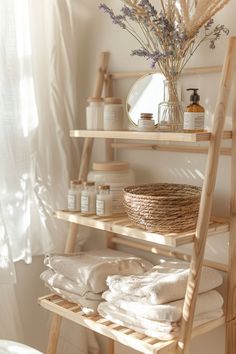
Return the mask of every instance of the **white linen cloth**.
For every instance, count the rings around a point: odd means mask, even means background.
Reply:
[[[101,303],[102,299],[98,300],[89,299],[67,291],[54,287],[52,287],[46,283],[45,284],[52,292],[57,294],[67,301],[77,304],[81,306],[81,310],[87,315],[93,315],[97,314],[97,309],[99,304]]]
[[[137,297],[132,300],[132,295],[128,296],[124,295],[120,293],[115,294],[108,290],[103,293],[102,297],[108,302],[116,306],[116,308],[125,311],[131,315],[138,316],[151,320],[156,321],[178,322],[181,318],[182,311],[184,299],[164,304],[154,305],[149,304],[144,300],[139,302]],[[198,295],[197,300],[195,311],[195,320],[200,315],[211,312],[217,311],[222,308],[223,304],[223,298],[217,290],[212,290],[205,293]]]
[[[165,321],[161,322],[149,320],[140,316],[137,313],[136,317],[132,312],[131,316],[128,312],[116,307],[115,305],[108,302],[103,302],[99,304],[98,309],[99,314],[105,318],[115,323],[120,325],[125,326],[145,335],[156,338],[159,340],[170,340],[178,336],[180,326],[179,322],[171,322]],[[194,327],[198,325],[203,324],[211,320],[217,319],[223,315],[222,309],[218,309],[217,311],[212,311],[207,313],[199,314],[194,320],[193,325]]]
[[[150,304],[162,304],[184,298],[186,289],[189,272],[189,263],[180,261],[167,261],[155,266],[150,270],[143,274],[139,275],[133,275],[127,276],[115,275],[107,277],[107,285],[112,292],[125,294],[140,297],[144,297],[146,302]],[[203,267],[201,277],[198,293],[202,293],[218,287],[222,284],[223,280],[222,275],[217,271],[207,267]]]
[[[90,291],[90,292],[99,293],[107,289],[106,279],[110,275],[119,274],[123,276],[133,274],[139,275],[144,273],[152,267],[153,265],[149,262],[140,258],[132,256],[128,254],[114,250],[105,249],[86,252],[81,252],[74,255],[50,255],[45,257],[45,265],[53,270],[57,273],[62,275],[75,282],[81,287],[81,294],[83,295]]]
[[[56,273],[55,271],[51,269],[47,269],[47,270],[42,273],[41,273],[40,277],[42,281],[44,281],[45,285],[46,285],[52,288],[56,288],[59,290],[65,291],[84,298],[85,299],[97,301],[101,301],[102,299],[102,293],[94,293],[89,291],[85,293],[84,292],[84,287],[82,287],[77,283],[64,276],[61,274]]]

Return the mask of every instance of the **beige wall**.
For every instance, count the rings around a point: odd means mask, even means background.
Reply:
[[[80,111],[77,128],[85,128],[84,114],[86,103],[86,98],[91,95],[93,88],[100,51],[110,51],[110,70],[145,70],[149,68],[146,61],[140,58],[131,57],[129,54],[132,49],[137,47],[136,43],[128,34],[112,24],[108,18],[98,10],[99,1],[91,0],[74,0],[76,14],[78,21],[78,40],[80,44],[79,83],[78,102],[80,106]],[[200,185],[203,179],[205,160],[205,156],[199,155],[150,152],[127,152],[117,153],[117,158],[132,161],[132,166],[136,172],[137,182],[162,181],[173,181]],[[18,279],[25,279],[18,282],[16,287],[18,298],[21,305],[21,310],[27,343],[35,346],[44,351],[48,326],[48,315],[36,305],[36,299],[38,295],[42,295],[45,291],[39,280],[39,274],[42,268],[42,258],[37,256],[32,265],[28,266],[22,263],[16,264]],[[211,122],[219,79],[219,75],[213,74],[200,77],[196,76],[186,78],[183,82],[183,90],[193,84],[199,87],[203,105],[206,107],[207,123],[209,127]],[[228,157],[221,157],[214,206],[215,214],[228,215],[228,205],[230,174],[230,162]],[[191,354],[207,354],[211,352],[218,354],[224,354],[224,334],[223,327],[194,340],[191,349]],[[227,41],[223,39],[217,43],[217,48],[213,51],[204,46],[198,50],[192,59],[190,66],[197,66],[218,65],[222,64]],[[231,0],[230,4],[217,16],[217,23],[224,24],[229,27],[232,35],[236,35],[235,17],[236,5],[235,1]],[[215,260],[225,260],[227,252],[225,238],[221,236],[211,241],[208,247],[208,255]],[[125,98],[131,84],[131,79],[125,82],[119,83],[115,86],[115,93]],[[96,142],[94,156],[95,160],[101,159],[102,146]],[[134,352],[117,345],[117,354],[124,354]],[[114,8],[118,8],[120,2],[116,0],[110,0],[106,2]],[[95,242],[99,246],[99,238]],[[104,340],[101,346],[105,346]]]

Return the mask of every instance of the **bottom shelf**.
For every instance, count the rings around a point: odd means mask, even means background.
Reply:
[[[39,304],[44,308],[65,318],[105,336],[110,338],[124,345],[132,348],[142,353],[149,354],[161,353],[159,354],[169,353],[174,350],[177,340],[166,341],[162,341],[143,335],[123,326],[115,324],[99,315],[95,316],[85,316],[79,305],[66,301],[57,295],[51,294],[38,299]],[[194,337],[212,330],[224,324],[226,319],[223,316],[222,318],[215,320],[201,326],[195,328],[192,333],[192,337]]]

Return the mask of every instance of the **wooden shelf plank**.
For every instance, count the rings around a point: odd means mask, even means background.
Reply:
[[[55,212],[55,216],[60,219],[85,226],[86,226],[118,234],[132,238],[150,242],[157,244],[166,246],[171,247],[176,247],[193,242],[195,234],[195,230],[191,230],[186,232],[178,233],[160,234],[146,231],[133,225],[125,214],[119,217],[101,218],[95,215],[93,216],[84,216],[80,213],[76,212],[72,212],[64,210],[60,210]],[[215,219],[210,223],[208,232],[209,236],[229,231],[229,223],[221,219]]]
[[[59,297],[59,295],[51,294],[46,296],[45,296],[38,299],[38,303],[44,308],[62,317],[72,321],[80,325],[112,339],[124,345],[132,348],[144,354],[161,354],[173,352],[176,345],[176,340],[166,341],[160,341],[154,338],[149,337],[136,332],[125,327],[114,324],[98,315],[94,317],[87,317],[81,312],[75,312],[74,310],[79,305],[67,302]],[[212,330],[224,324],[226,319],[223,317],[221,318],[210,322],[194,329],[192,335],[194,337]]]
[[[70,130],[70,137],[93,138],[101,138],[122,139],[141,140],[162,141],[185,142],[192,142],[209,141],[211,137],[211,132],[188,133],[180,132],[176,133],[170,132],[150,132],[128,131],[106,131],[84,130]],[[232,131],[225,131],[223,135],[223,139],[232,139]]]

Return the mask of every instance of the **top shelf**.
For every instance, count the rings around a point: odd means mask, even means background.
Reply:
[[[82,130],[70,130],[70,137],[89,138],[102,138],[121,139],[144,140],[158,141],[181,142],[187,142],[191,143],[203,141],[208,141],[211,139],[212,133],[210,132],[185,133],[183,132],[151,132],[129,131],[112,131]],[[232,139],[232,131],[225,131],[223,134],[223,139]]]

